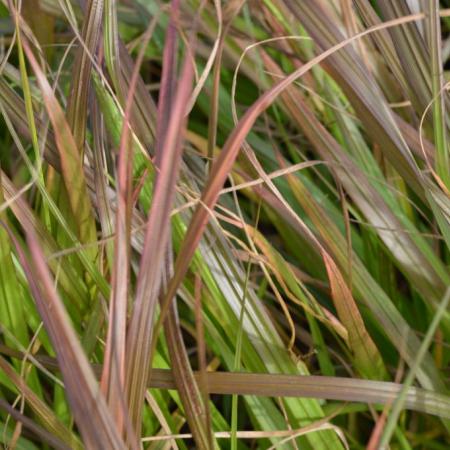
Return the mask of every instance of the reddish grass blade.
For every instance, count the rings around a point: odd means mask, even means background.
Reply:
[[[169,307],[169,311],[164,325],[164,329],[170,357],[177,386],[186,414],[187,419],[198,448],[207,450],[214,447],[211,436],[206,425],[207,410],[191,369],[189,359],[184,343],[178,319],[178,314],[175,300]],[[160,167],[162,160],[165,156],[165,136],[168,131],[172,118],[170,106],[176,99],[176,37],[175,19],[169,26],[163,58],[163,65],[164,69],[161,82],[160,99],[158,106],[158,119],[155,163],[156,167]],[[172,275],[173,267],[171,252],[172,248],[169,244],[164,275],[165,285]],[[178,8],[179,2],[172,2],[172,9]],[[186,110],[189,111],[189,103]],[[164,293],[165,288],[160,292]],[[153,337],[156,338],[156,332]]]
[[[171,20],[168,26],[166,40],[163,55],[163,71],[161,77],[161,86],[159,94],[158,108],[157,113],[156,145],[155,152],[156,158],[155,163],[156,167],[160,167],[160,159],[162,158],[164,145],[164,137],[168,127],[170,119],[170,108],[176,93],[176,71],[177,49],[177,34],[174,9],[172,9],[172,13]],[[171,8],[178,8],[178,2],[173,2]]]
[[[159,108],[159,119],[163,121],[158,131],[157,146],[160,151],[156,158],[157,164],[157,171],[154,188],[152,204],[148,220],[147,229],[137,282],[135,301],[127,338],[126,384],[128,403],[132,420],[138,435],[141,427],[141,417],[145,391],[150,369],[151,341],[153,334],[153,323],[156,304],[160,293],[164,263],[164,258],[169,240],[170,218],[171,206],[173,202],[182,152],[182,143],[186,123],[185,112],[186,105],[190,95],[193,76],[193,68],[190,61],[186,57],[178,83],[178,87],[171,103]],[[176,14],[179,2],[174,0],[171,13]],[[170,122],[165,116],[170,113]],[[174,41],[168,35],[169,43]],[[162,125],[167,122],[167,129]]]
[[[42,92],[46,109],[53,127],[56,144],[59,152],[60,162],[65,185],[74,219],[76,221],[80,240],[83,243],[95,242],[96,238],[96,230],[95,221],[85,179],[83,168],[83,162],[73,135],[65,118],[64,113],[56,98],[52,89],[28,45],[24,40],[23,46]],[[93,259],[96,257],[97,251],[95,247],[90,247],[86,250]]]
[[[120,450],[124,450],[125,446],[118,433],[113,420],[108,410],[92,370],[76,335],[66,311],[55,289],[54,282],[50,274],[33,228],[26,225],[27,242],[31,255],[30,262],[18,242],[14,240],[21,264],[28,280],[30,289],[35,299],[37,308],[56,352],[59,367],[63,375],[66,389],[66,393],[81,435],[85,444],[88,449],[110,448]]]
[[[339,269],[333,259],[322,244],[307,226],[301,218],[297,216],[265,172],[248,144],[244,143],[246,155],[258,174],[265,182],[269,189],[276,197],[281,205],[299,226],[312,244],[317,249],[324,261],[330,282],[332,298],[340,320],[347,329],[350,348],[353,353],[355,364],[360,374],[366,377],[377,379],[381,374],[385,374],[384,366],[379,352],[367,331],[356,303]],[[295,186],[301,189],[300,182],[290,174],[286,176],[291,184],[295,182]],[[307,191],[302,189],[301,195],[308,196]]]
[[[131,141],[131,129],[130,118],[140,69],[144,56],[145,51],[157,21],[152,21],[146,31],[136,62],[131,79],[127,97],[119,150],[116,225],[115,254],[112,281],[113,286],[110,304],[110,311],[107,341],[101,385],[120,432],[122,431],[127,413],[125,394],[125,359],[126,341],[127,309],[129,297],[130,253],[130,240],[132,208],[132,171],[133,157]]]
[[[194,212],[182,246],[176,260],[173,277],[168,286],[165,298],[164,305],[167,305],[174,296],[188,269],[190,261],[201,238],[209,219],[209,212],[213,209],[221,189],[248,134],[259,115],[269,107],[284,90],[313,67],[323,61],[328,57],[357,39],[379,30],[399,25],[399,24],[423,19],[423,14],[416,14],[407,18],[397,19],[375,26],[364,31],[331,47],[307,63],[279,82],[261,96],[246,112],[228,138],[220,154],[213,164],[207,184],[202,194],[201,203]]]
[[[324,260],[330,282],[332,296],[338,315],[348,332],[350,347],[354,355],[355,364],[358,371],[362,376],[370,378],[385,372],[380,354],[372,339],[366,329],[359,310],[357,306],[350,290],[333,260],[326,252],[321,252]]]
[[[345,281],[338,267],[324,246],[315,236],[300,217],[298,217],[269,178],[248,145],[244,143],[247,156],[272,193],[276,196],[281,205],[298,224],[311,243],[313,247],[317,249],[324,261],[330,283],[332,298],[338,314],[339,318],[347,330],[349,345],[353,353],[355,364],[360,374],[366,377],[375,379],[385,372],[384,365],[378,350],[366,329],[360,313],[352,294]],[[295,182],[295,186],[301,189],[300,182],[290,174],[286,176],[291,184]],[[305,188],[300,195],[305,196],[309,195]]]

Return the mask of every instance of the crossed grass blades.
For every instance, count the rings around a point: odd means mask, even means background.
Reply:
[[[3,0],[0,6],[0,140],[0,440],[5,448],[108,449],[337,449],[352,448],[445,449],[450,445],[449,349],[450,175],[448,132],[447,62],[450,55],[450,12],[444,2],[343,0],[180,1],[126,0]]]

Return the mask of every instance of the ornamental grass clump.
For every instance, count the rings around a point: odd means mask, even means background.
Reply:
[[[450,337],[450,185],[448,67],[450,55],[450,11],[446,2],[410,0],[260,0],[171,0],[4,0],[0,5],[0,440],[5,448],[18,449],[300,449],[447,449],[450,445],[449,347]]]

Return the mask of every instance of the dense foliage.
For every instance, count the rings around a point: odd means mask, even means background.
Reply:
[[[450,59],[450,10],[438,0],[171,0],[3,0],[0,11],[0,443],[14,449],[286,449],[448,449],[450,445],[450,312],[450,210],[449,101],[445,69]]]

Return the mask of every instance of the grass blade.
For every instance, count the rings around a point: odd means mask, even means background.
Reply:
[[[24,41],[24,49],[42,92],[49,117],[54,129],[55,139],[59,153],[63,176],[73,215],[78,227],[79,238],[82,243],[93,243],[96,239],[96,228],[90,199],[88,193],[84,175],[82,159],[73,135],[65,118],[63,111],[56,98],[52,89],[39,66],[33,54],[26,43]],[[91,247],[87,252],[93,260],[96,256],[97,250]]]
[[[86,447],[90,449],[100,448],[105,445],[112,449],[124,449],[125,447],[118,434],[94,376],[65,310],[57,294],[36,236],[32,228],[26,228],[27,240],[33,262],[30,265],[18,242],[16,246],[20,260],[26,275],[37,306],[56,351],[59,365],[64,377],[67,395]]]

